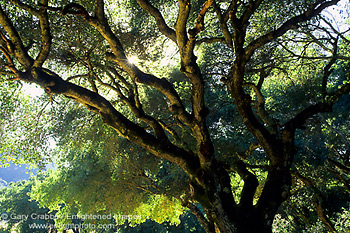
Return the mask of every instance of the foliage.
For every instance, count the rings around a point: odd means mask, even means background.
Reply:
[[[37,97],[37,99],[33,99],[20,93],[21,87],[19,84],[5,82],[1,87],[1,94],[2,92],[0,103],[3,110],[0,117],[1,121],[0,134],[1,135],[0,146],[1,162],[2,166],[7,166],[10,162],[18,164],[28,163],[37,166],[41,168],[50,161],[49,134],[47,129],[50,124],[50,111],[47,107],[49,103],[46,97]],[[38,102],[42,102],[43,106],[34,105]]]
[[[184,212],[180,202],[165,194],[173,189],[172,196],[177,192],[181,194],[180,190],[175,190],[176,187],[180,187],[180,181],[174,183],[174,179],[181,179],[175,173],[171,173],[169,169],[173,169],[171,165],[165,161],[160,161],[156,158],[150,159],[149,155],[139,148],[133,146],[111,133],[109,129],[100,125],[97,120],[93,125],[81,130],[78,142],[73,140],[66,141],[71,146],[65,151],[60,151],[61,155],[56,163],[58,167],[54,170],[47,173],[45,179],[34,186],[31,197],[39,201],[40,205],[58,211],[56,215],[63,216],[55,221],[59,224],[69,224],[70,219],[64,218],[67,214],[86,215],[92,214],[105,215],[112,214],[115,218],[115,225],[122,225],[128,219],[121,216],[135,216],[128,221],[133,225],[139,224],[149,219],[162,223],[166,221],[175,224],[179,224],[179,216]],[[76,123],[70,120],[70,124],[63,124],[68,128]],[[99,140],[95,139],[97,130],[98,130]],[[90,223],[87,219],[84,224]],[[84,142],[79,142],[82,138]],[[79,117],[75,114],[74,118]],[[65,133],[70,132],[66,129]],[[78,144],[71,144],[73,142]]]
[[[1,225],[0,232],[7,232],[48,232],[49,229],[33,229],[33,224],[40,224],[44,225],[49,224],[53,224],[55,215],[47,208],[39,208],[38,203],[35,201],[30,199],[29,194],[34,184],[36,183],[37,179],[41,179],[41,177],[32,177],[27,181],[19,181],[15,183],[11,182],[8,187],[5,187],[0,190],[0,203],[1,207],[0,209],[2,220],[6,221]]]

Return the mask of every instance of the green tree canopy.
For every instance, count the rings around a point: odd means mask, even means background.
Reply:
[[[5,233],[10,232],[49,232],[50,229],[33,228],[34,224],[42,225],[49,224],[53,225],[55,216],[48,208],[40,208],[37,202],[30,199],[29,194],[32,188],[35,184],[38,179],[42,179],[42,177],[33,177],[28,181],[19,181],[15,183],[11,182],[8,187],[5,187],[0,190],[0,212],[2,213],[1,217],[2,223],[0,227],[0,231]]]

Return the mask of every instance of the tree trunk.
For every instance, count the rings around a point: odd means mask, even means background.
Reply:
[[[208,171],[203,171],[202,180],[199,180],[201,184],[193,181],[191,185],[193,194],[193,199],[199,202],[204,208],[209,223],[214,223],[205,228],[207,232],[216,232],[229,233],[233,232],[240,233],[260,232],[265,233],[271,233],[273,220],[276,213],[281,204],[285,201],[288,196],[290,184],[290,177],[289,166],[276,169],[271,169],[265,182],[265,186],[257,204],[253,205],[254,197],[258,183],[255,177],[245,168],[245,164],[241,161],[237,161],[236,170],[245,182],[241,195],[240,203],[235,202],[230,186],[230,178],[228,174],[221,164],[217,164]]]

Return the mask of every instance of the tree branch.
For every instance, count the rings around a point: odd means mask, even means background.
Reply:
[[[7,43],[9,47],[6,49],[10,52],[14,54],[12,54],[24,67],[28,68],[31,67],[34,62],[34,60],[30,57],[26,51],[21,39],[17,31],[13,25],[11,21],[1,7],[0,8],[0,23],[6,31],[10,38],[10,40],[6,39],[8,43]]]
[[[156,8],[147,0],[137,0],[138,4],[146,11],[152,16],[153,16],[156,21],[158,27],[161,33],[176,43],[177,43],[176,35],[175,31],[168,26],[165,21],[160,11]]]
[[[82,104],[92,111],[100,115],[105,123],[112,127],[123,137],[139,145],[159,157],[170,161],[178,165],[191,177],[199,166],[199,161],[193,154],[185,150],[174,145],[168,141],[163,141],[161,144],[156,137],[149,133],[139,126],[129,120],[114,108],[105,98],[94,92],[69,82],[63,80],[62,78],[46,69],[38,68],[33,68],[32,70],[21,75],[20,79],[24,81],[38,84],[48,92],[52,94],[60,94],[72,99]]]
[[[270,117],[265,108],[265,99],[260,90],[256,85],[252,83],[247,82],[243,84],[245,85],[243,86],[247,86],[253,89],[257,98],[257,100],[254,106],[257,112],[256,112],[261,119],[269,128],[272,134],[278,135],[277,134],[277,126],[274,120]]]
[[[180,120],[187,124],[191,124],[192,120],[190,116],[185,109],[179,96],[171,84],[165,79],[160,79],[152,75],[144,73],[136,66],[128,61],[123,48],[119,40],[113,32],[108,24],[107,20],[102,12],[103,8],[103,0],[97,1],[95,9],[98,19],[91,19],[91,17],[87,17],[87,13],[85,9],[80,6],[72,6],[79,9],[78,15],[83,15],[92,26],[94,26],[107,41],[109,44],[114,54],[107,54],[107,58],[114,61],[124,69],[135,81],[155,88],[160,91],[170,100],[171,104],[170,110],[178,116]]]
[[[186,28],[187,22],[189,16],[190,10],[190,1],[188,0],[179,0],[179,9],[178,16],[175,27],[176,35],[177,39],[176,40],[180,50],[184,48],[186,46],[188,39]]]
[[[250,58],[253,54],[256,49],[269,42],[279,37],[291,29],[295,29],[299,27],[298,24],[305,21],[309,20],[317,15],[324,9],[330,6],[337,4],[340,0],[330,0],[332,1],[322,0],[324,1],[319,1],[316,3],[310,6],[310,8],[304,13],[300,15],[294,17],[286,21],[282,26],[277,29],[270,32],[256,39],[249,44],[245,50],[245,56],[246,58]]]
[[[91,21],[93,19],[89,14],[84,7],[76,3],[69,3],[71,4],[67,4],[61,11],[63,15],[69,14],[81,16],[88,21]]]
[[[247,166],[244,162],[239,159],[236,159],[233,163],[233,170],[237,172],[242,179],[244,180],[244,184],[240,200],[239,207],[242,211],[242,212],[251,210],[252,212],[253,204],[253,199],[256,192],[257,186],[258,188],[259,183],[255,175],[248,171]]]
[[[42,4],[46,4],[46,5],[40,5],[40,8],[38,16],[40,22],[41,34],[41,40],[42,44],[41,45],[41,49],[39,54],[35,60],[33,66],[36,67],[41,67],[46,60],[49,54],[52,42],[52,37],[50,31],[50,25],[47,10],[47,5],[47,1],[42,1],[41,0]]]
[[[189,30],[190,38],[189,37],[190,41],[195,39],[196,35],[202,31],[203,31],[205,27],[204,24],[204,18],[207,11],[212,4],[213,4],[214,0],[208,0],[204,5],[197,18],[196,22],[195,27]]]
[[[251,156],[252,152],[258,148],[260,148],[261,147],[259,143],[251,143],[247,149],[243,154],[240,154],[238,155],[240,159],[245,160],[250,156]]]
[[[296,172],[293,172],[294,175],[303,182],[304,182],[306,186],[311,188],[314,192],[313,198],[314,206],[316,210],[317,214],[319,218],[326,227],[331,232],[336,232],[334,225],[329,218],[325,215],[323,206],[322,204],[323,200],[321,191],[316,188],[313,183],[315,183],[314,182],[302,175]]]
[[[328,112],[332,111],[332,107],[335,102],[342,95],[350,92],[350,83],[348,83],[340,88],[334,93],[328,96],[329,97],[326,101],[317,103],[310,106],[306,108],[295,116],[295,117],[291,119],[283,125],[283,128],[288,130],[293,131],[298,128],[303,128],[303,126],[306,122],[306,120],[317,113]]]
[[[232,36],[228,28],[227,23],[229,16],[228,18],[228,13],[234,6],[235,8],[234,2],[237,2],[232,0],[230,6],[225,14],[222,14],[221,11],[220,6],[217,5],[216,1],[214,1],[213,4],[214,9],[217,15],[220,25],[221,30],[223,33],[226,44],[231,48],[233,47],[233,43]]]
[[[321,93],[324,99],[327,95],[327,87],[328,79],[331,74],[333,70],[332,68],[331,70],[332,65],[336,62],[337,59],[336,58],[338,48],[337,44],[337,40],[334,42],[333,57],[324,68],[323,71],[323,77],[321,87]]]

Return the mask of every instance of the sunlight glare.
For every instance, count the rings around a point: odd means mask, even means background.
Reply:
[[[34,84],[32,84],[24,83],[22,89],[23,94],[26,95],[30,96],[34,98],[39,96],[43,94],[44,93],[43,89],[38,86]]]
[[[139,58],[138,60],[137,56],[133,55],[133,56],[128,57],[128,62],[132,64],[137,64],[139,62]]]

